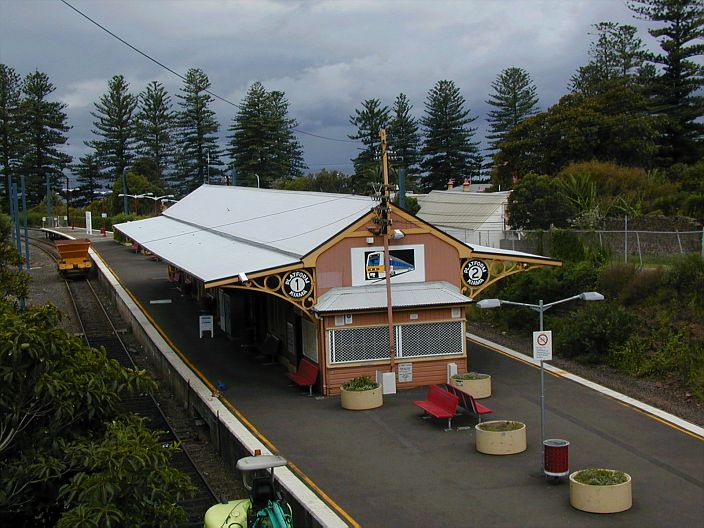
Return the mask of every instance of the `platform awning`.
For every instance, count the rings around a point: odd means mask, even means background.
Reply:
[[[460,293],[458,288],[447,282],[438,281],[434,282],[396,284],[392,284],[392,307],[397,308],[411,308],[416,307],[462,305],[471,303],[472,299]],[[386,285],[382,280],[379,284],[364,286],[333,288],[320,296],[313,310],[319,313],[337,313],[364,310],[386,309]]]

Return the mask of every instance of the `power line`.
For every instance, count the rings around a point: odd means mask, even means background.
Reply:
[[[184,76],[131,44],[75,7],[65,0],[58,0],[62,3],[125,45],[131,49],[184,81],[187,79]],[[309,136],[330,141],[350,143],[357,143],[356,140],[333,138],[308,132],[292,126],[291,130]],[[208,89],[204,89],[203,91],[215,98],[238,109],[242,108],[240,105],[229,100]]]

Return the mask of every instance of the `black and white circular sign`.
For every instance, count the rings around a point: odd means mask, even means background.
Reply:
[[[463,278],[466,284],[470,286],[479,286],[485,283],[489,274],[488,266],[482,261],[478,260],[471,260],[466,263],[462,270]]]
[[[293,271],[286,276],[284,282],[284,292],[290,297],[298,299],[306,297],[311,291],[311,278],[308,273],[301,271]]]

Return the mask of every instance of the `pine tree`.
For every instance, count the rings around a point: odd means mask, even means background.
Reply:
[[[38,203],[46,194],[45,178],[48,174],[55,186],[63,176],[63,172],[73,158],[56,148],[67,143],[66,133],[72,128],[67,124],[66,103],[48,101],[47,97],[56,90],[45,73],[35,71],[24,78],[22,85],[22,99],[20,105],[22,132],[21,136],[23,153],[20,170],[26,177],[28,202],[32,204]]]
[[[157,170],[156,180],[159,185],[163,186],[163,175],[168,166],[171,155],[171,149],[173,142],[172,134],[174,122],[174,114],[171,110],[171,98],[161,83],[152,81],[140,95],[140,107],[136,120],[136,137],[138,141],[138,152],[142,156],[153,160]]]
[[[401,93],[397,96],[392,109],[392,118],[388,130],[389,146],[392,152],[392,166],[405,169],[407,173],[407,180],[409,188],[413,185],[420,160],[419,150],[420,142],[417,119],[411,115],[412,106],[405,94]]]
[[[79,158],[79,162],[72,166],[72,172],[77,178],[81,195],[86,203],[92,203],[96,197],[96,191],[99,188],[103,178],[101,171],[99,162],[95,153],[89,153]]]
[[[267,188],[276,180],[292,179],[302,175],[305,168],[301,147],[292,130],[297,126],[296,120],[288,117],[288,103],[283,92],[277,91],[268,92],[260,82],[255,82],[248,91],[230,128],[228,153],[232,160],[232,165],[241,181]]]
[[[586,95],[601,95],[610,89],[614,82],[628,82],[642,80],[642,71],[645,64],[646,53],[643,47],[643,42],[637,35],[637,29],[633,26],[609,22],[602,22],[594,25],[596,39],[591,43],[589,53],[591,60],[586,66],[580,67],[571,79],[570,90],[574,93],[580,93]]]
[[[2,167],[2,180],[0,184],[5,191],[5,197],[7,198],[7,183],[8,177],[17,167],[21,153],[19,114],[21,87],[21,77],[14,69],[4,64],[0,64],[0,163]],[[8,204],[6,198],[3,202],[3,208]]]
[[[91,116],[95,117],[93,134],[99,137],[99,139],[85,142],[87,146],[94,148],[101,166],[107,173],[115,179],[120,178],[124,170],[129,164],[133,157],[133,152],[136,141],[134,114],[138,104],[138,98],[129,93],[129,85],[122,75],[116,75],[108,82],[108,91],[94,105],[97,112],[91,112]]]
[[[661,24],[658,28],[649,30],[650,35],[659,40],[664,53],[650,57],[651,61],[662,67],[662,73],[656,80],[654,86],[656,101],[656,111],[667,116],[665,139],[661,154],[664,163],[694,162],[700,159],[704,154],[703,138],[704,128],[700,118],[704,115],[704,98],[700,95],[704,82],[704,66],[690,59],[704,55],[704,45],[700,42],[704,35],[704,2],[700,0],[635,0],[628,3],[629,8],[641,18]]]
[[[425,173],[422,178],[422,184],[425,190],[443,189],[450,178],[459,179],[477,177],[480,173],[482,164],[477,142],[472,142],[476,129],[469,126],[477,117],[469,117],[470,110],[465,108],[466,101],[453,81],[441,80],[429,92],[425,103],[426,113],[421,121],[425,134],[425,140],[421,152],[424,157],[421,167]]]
[[[494,91],[486,102],[496,108],[488,113],[490,128],[486,137],[490,142],[491,150],[497,150],[497,146],[504,138],[507,133],[526,118],[537,113],[537,106],[538,100],[536,88],[528,72],[521,68],[511,67],[501,71],[491,85]]]
[[[214,112],[208,106],[213,102],[213,98],[208,92],[211,84],[207,75],[200,69],[190,68],[187,73],[181,89],[181,93],[176,96],[179,100],[180,111],[176,113],[176,135],[179,146],[178,148],[173,186],[176,191],[185,194],[189,193],[207,180],[214,168],[222,166],[220,159],[221,153],[218,143],[217,133],[220,127]]]
[[[363,145],[360,153],[352,160],[355,168],[354,187],[355,193],[367,194],[371,191],[370,186],[372,182],[382,184],[375,175],[376,170],[380,165],[381,154],[380,149],[380,130],[387,127],[390,116],[388,106],[381,106],[380,99],[368,99],[362,102],[362,109],[355,110],[355,114],[350,116],[349,120],[351,124],[357,127],[357,134],[347,136],[351,139],[360,140]]]

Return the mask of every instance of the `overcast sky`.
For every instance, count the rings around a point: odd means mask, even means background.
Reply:
[[[214,93],[239,104],[252,81],[261,81],[267,90],[284,90],[290,103],[290,111],[303,131],[343,140],[353,131],[348,118],[365,98],[379,98],[390,107],[400,91],[408,95],[416,116],[422,116],[427,91],[440,79],[454,80],[477,119],[478,139],[483,139],[491,83],[502,69],[515,65],[528,70],[537,86],[542,110],[552,105],[565,93],[571,74],[587,61],[590,26],[603,20],[635,25],[648,48],[658,49],[657,42],[647,34],[647,23],[634,19],[623,0],[479,0],[450,1],[430,0],[233,1],[171,0],[68,0],[72,5],[142,51],[182,74],[194,66],[208,73]],[[57,88],[54,98],[67,103],[71,129],[66,151],[74,156],[87,152],[82,142],[90,138],[93,104],[106,91],[109,78],[122,73],[136,95],[153,79],[164,83],[174,102],[182,80],[130,49],[57,0],[0,0],[0,60],[23,75],[36,69],[46,73]],[[357,143],[325,140],[298,134],[310,171],[328,168],[352,172],[350,159],[356,155]],[[213,105],[220,123],[222,143],[237,109],[221,101]]]

